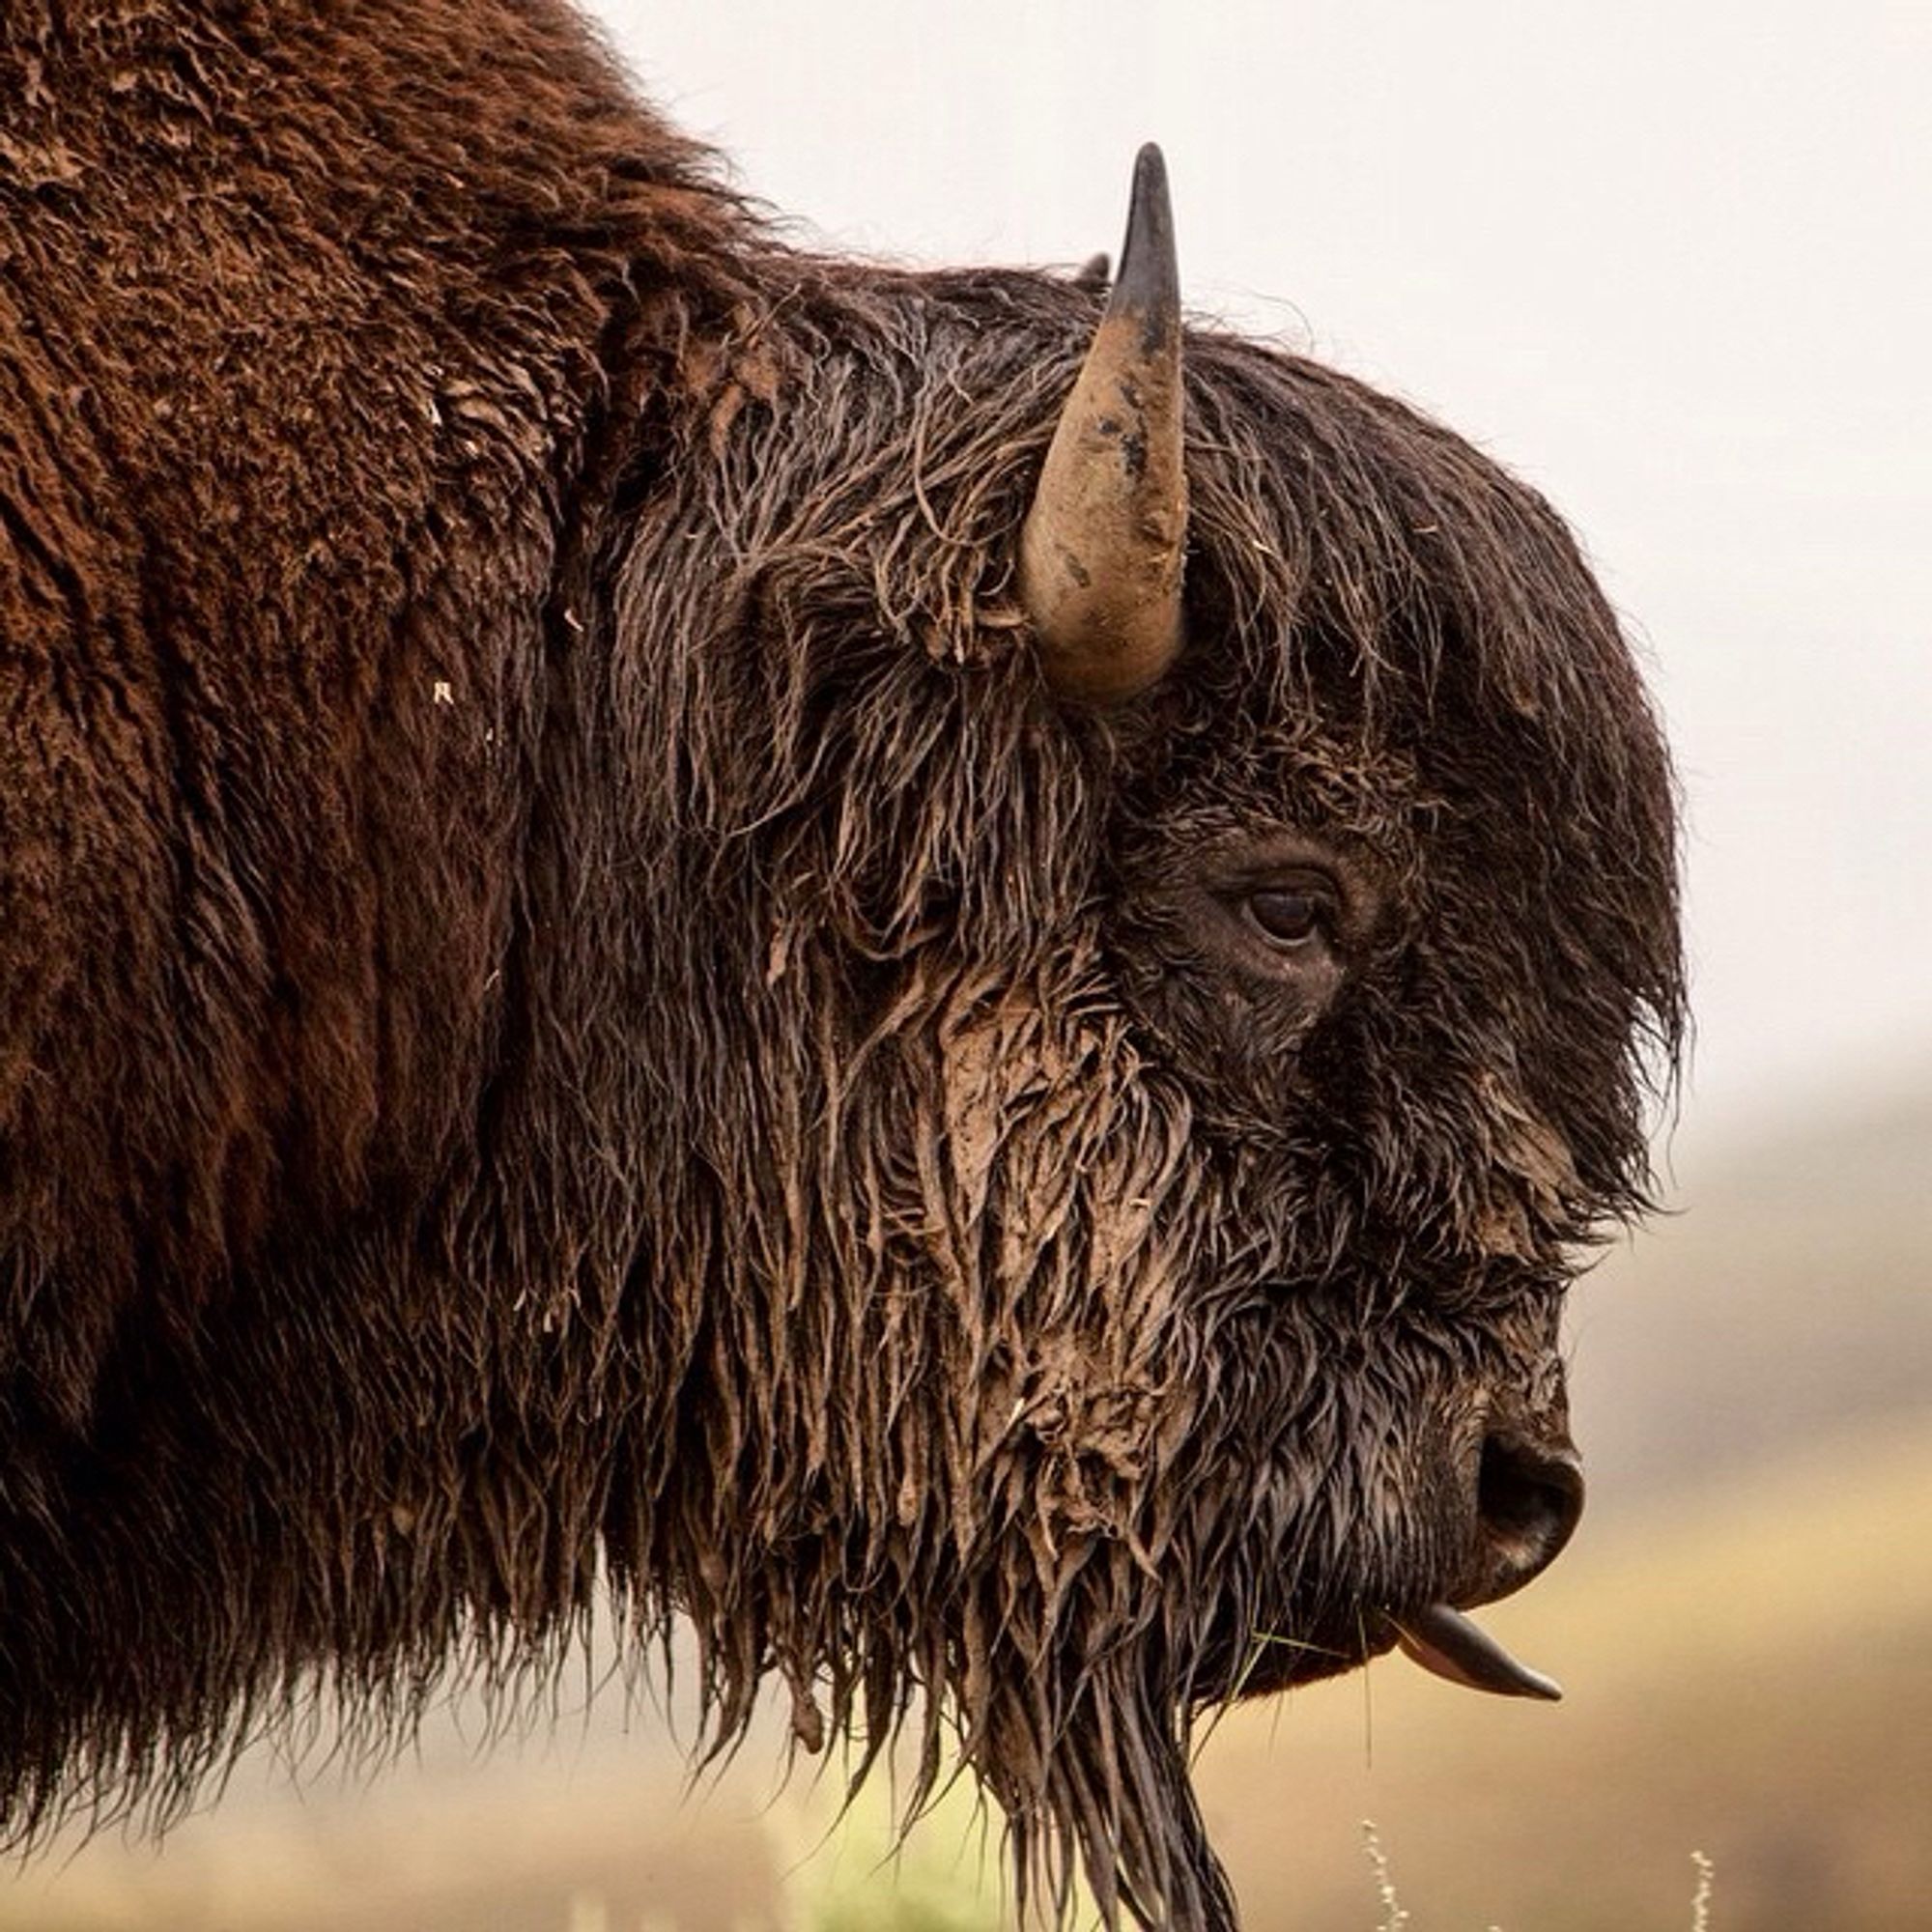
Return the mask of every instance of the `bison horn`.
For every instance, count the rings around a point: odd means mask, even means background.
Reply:
[[[1178,270],[1164,161],[1157,147],[1149,143],[1138,155],[1125,242],[1111,297],[1057,428],[1021,534],[1019,561],[1021,597],[1037,634],[1046,679],[1059,696],[1095,704],[1119,703],[1153,686],[1171,665],[1182,643],[1181,584],[1188,514],[1182,453],[1181,330]]]

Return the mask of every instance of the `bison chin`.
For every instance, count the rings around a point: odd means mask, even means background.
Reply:
[[[1218,1928],[1236,1923],[1226,1884],[1204,1835],[1187,1776],[1192,1730],[1208,1708],[1337,1675],[1400,1646],[1418,1664],[1468,1687],[1512,1696],[1555,1697],[1556,1686],[1499,1647],[1465,1612],[1527,1584],[1563,1548],[1581,1510],[1581,1478],[1561,1419],[1560,1371],[1552,1350],[1538,1350],[1531,1373],[1505,1377],[1500,1363],[1476,1381],[1412,1387],[1392,1406],[1377,1375],[1327,1382],[1285,1431],[1280,1417],[1290,1339],[1307,1332],[1277,1307],[1262,1346],[1228,1356],[1255,1375],[1247,1392],[1275,1391],[1273,1449],[1257,1463],[1254,1421],[1236,1370],[1220,1379],[1219,1400],[1183,1429],[1157,1480],[1116,1495],[1124,1515],[1109,1522],[1101,1441],[1054,1443],[1087,1473],[1091,1519],[1048,1544],[1027,1532],[1027,1577],[1009,1560],[962,1580],[952,1681],[967,1754],[1012,1820],[1022,1868],[1062,1912],[1070,1897],[1071,1864],[1083,1865],[1107,1922]],[[1038,1454],[1007,1496],[1067,1496],[1065,1467]],[[1424,1354],[1400,1347],[1391,1357],[1410,1366]]]
[[[1231,1890],[1203,1828],[1188,1771],[1199,1719],[1228,1702],[1279,1692],[1354,1668],[1397,1648],[1433,1672],[1477,1690],[1548,1699],[1561,1694],[1552,1682],[1511,1656],[1450,1600],[1479,1601],[1464,1589],[1430,1584],[1405,1593],[1360,1581],[1281,1594],[1279,1576],[1218,1596],[1196,1635],[1174,1640],[1174,1623],[1197,1610],[1190,1592],[1154,1591],[1140,1635],[1122,1641],[1107,1633],[1121,1622],[1118,1576],[1104,1588],[1074,1588],[1062,1609],[1063,1638],[1038,1668],[1009,1668],[981,1695],[965,1733],[966,1753],[1010,1820],[1021,1883],[1040,1893],[1058,1922],[1065,1922],[1073,1897],[1073,1865],[1083,1868],[1104,1921],[1230,1932],[1237,1923]],[[1254,1605],[1271,1596],[1276,1607],[1258,1616]],[[989,1652],[997,1658],[1013,1628]]]

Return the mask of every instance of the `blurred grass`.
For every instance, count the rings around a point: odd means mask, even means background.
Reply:
[[[952,1786],[908,1837],[895,1830],[890,1800],[883,1789],[869,1789],[810,1844],[798,1843],[799,1856],[781,1873],[780,1923],[786,1932],[999,1932],[1009,1919],[997,1823],[966,1784]]]

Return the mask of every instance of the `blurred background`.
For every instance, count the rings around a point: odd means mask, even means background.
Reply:
[[[920,262],[1072,262],[1118,243],[1130,156],[1151,135],[1168,151],[1188,298],[1197,309],[1342,365],[1440,415],[1548,493],[1574,522],[1648,662],[1683,772],[1697,1041],[1680,1114],[1659,1142],[1674,1213],[1606,1258],[1575,1298],[1576,1400],[1593,1503],[1572,1551],[1491,1626],[1570,1690],[1556,1709],[1474,1697],[1394,1662],[1226,1719],[1202,1751],[1201,1784],[1254,1927],[1393,1927],[1360,1828],[1369,1817],[1414,1932],[1689,1928],[1700,1852],[1713,1861],[1712,1926],[1843,1932],[1932,1926],[1932,603],[1921,584],[1932,511],[1932,13],[1918,0],[1461,0],[906,4],[604,1],[600,11],[644,88],[814,244]],[[780,1791],[778,1735],[689,1796],[665,1723],[607,1699],[484,1756],[460,1715],[375,1785],[243,1766],[222,1804],[154,1850],[107,1838],[0,1885],[0,1927],[470,1932],[828,1932],[998,1926],[997,1884],[974,1890],[982,1826],[962,1797],[891,1861],[882,1793],[831,1834],[837,1778]]]

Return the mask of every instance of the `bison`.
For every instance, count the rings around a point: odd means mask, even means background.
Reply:
[[[1160,159],[1143,155],[1120,273],[910,272],[801,252],[651,112],[564,0],[13,0],[0,35],[0,1804],[16,1845],[80,1808],[165,1819],[248,1739],[338,1699],[360,1738],[398,1739],[452,1670],[539,1687],[610,1605],[635,1656],[691,1626],[712,1747],[729,1746],[776,1681],[803,1749],[842,1734],[863,1767],[906,1734],[922,1794],[960,1757],[1005,1811],[1021,1884],[1064,1916],[1082,1867],[1108,1923],[1229,1928],[1236,1914],[1188,1786],[1188,1735],[1204,1710],[1351,1667],[1394,1646],[1490,1690],[1552,1692],[1462,1613],[1526,1581],[1564,1542],[1581,1498],[1558,1357],[1558,1310],[1583,1247],[1647,1202],[1645,1121],[1673,1070],[1682,1023],[1672,777],[1634,660],[1572,539],[1538,496],[1414,412],[1309,360],[1181,320]]]

